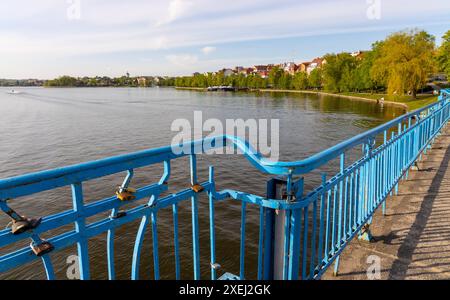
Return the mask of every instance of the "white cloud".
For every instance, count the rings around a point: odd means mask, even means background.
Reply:
[[[194,65],[198,62],[198,57],[194,55],[185,54],[182,54],[178,55],[167,55],[166,58],[170,63],[176,66],[183,67],[190,67]]]
[[[212,69],[219,63],[200,58],[217,50],[212,45],[219,47],[225,43],[282,38],[383,30],[399,30],[410,26],[419,27],[434,24],[449,24],[450,1],[438,0],[411,0],[381,1],[381,19],[377,21],[367,19],[366,13],[368,6],[365,0],[342,0],[338,2],[329,0],[304,1],[294,0],[251,0],[227,1],[226,5],[220,5],[213,0],[128,0],[125,5],[124,0],[101,0],[91,1],[83,0],[81,4],[81,19],[72,23],[66,19],[67,2],[59,0],[0,0],[0,55],[9,59],[0,61],[0,77],[19,72],[16,66],[25,58],[29,58],[35,68],[45,73],[48,68],[42,68],[37,63],[56,66],[55,57],[67,62],[68,74],[72,69],[81,68],[74,59],[84,60],[90,54],[93,61],[104,61],[114,66],[115,60],[107,56],[95,56],[99,54],[122,53],[116,57],[132,59],[137,53],[145,52],[145,57],[151,58],[155,54],[155,61],[162,57],[161,68],[151,72],[178,72],[180,65],[192,65],[192,72],[203,66]],[[199,56],[173,53],[186,52],[198,51]],[[145,71],[157,65],[146,66],[142,64],[137,67]],[[172,62],[171,69],[166,68],[167,61]],[[256,50],[254,56],[263,55]],[[242,57],[235,57],[236,63]],[[273,43],[267,47],[276,47]],[[252,57],[244,57],[245,61]]]
[[[216,51],[217,49],[216,47],[208,46],[204,47],[200,50],[204,53],[202,54],[208,55]]]
[[[191,5],[192,7],[192,2],[185,0],[174,0],[170,2],[169,7],[169,20],[172,21],[178,18],[184,14]]]
[[[190,1],[186,0],[173,0],[169,3],[167,11],[168,9],[167,15],[160,20],[157,24],[157,26],[168,24],[180,18],[188,12],[189,10],[193,5],[194,4]]]

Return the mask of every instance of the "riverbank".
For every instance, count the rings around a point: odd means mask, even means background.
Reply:
[[[180,90],[188,90],[203,91],[207,91],[207,88],[191,87],[175,87],[175,89]]]
[[[358,94],[352,95],[346,94],[332,93],[319,91],[301,90],[288,90],[268,89],[261,89],[258,91],[263,92],[273,92],[294,93],[303,93],[321,95],[330,96],[349,99],[363,101],[374,102],[378,102],[378,100],[364,97],[357,95]],[[405,109],[405,110],[409,110],[409,106],[404,103],[400,103],[391,101],[384,101],[383,103],[385,104],[399,106]]]
[[[398,106],[410,111],[420,108],[437,101],[437,96],[431,95],[418,95],[416,100],[411,96],[391,96],[386,94],[354,93],[349,92],[347,93],[332,93],[320,91],[302,90],[288,90],[266,89],[260,89],[259,92],[273,92],[296,93],[302,93],[322,95],[344,98],[363,101],[379,102],[379,99],[384,98],[383,104],[385,104]]]
[[[365,93],[331,93],[322,91],[306,90],[293,90],[271,89],[257,89],[249,91],[254,92],[271,93],[269,92],[283,93],[312,94],[330,96],[349,99],[354,100],[362,101],[379,102],[379,99],[384,98],[383,104],[392,105],[396,106],[401,107],[407,111],[412,111],[416,109],[420,108],[437,101],[437,96],[431,95],[418,95],[416,100],[411,96],[392,96],[385,94],[381,94],[373,93],[375,94]],[[206,88],[190,87],[175,87],[176,89],[181,90],[206,91],[208,90]]]

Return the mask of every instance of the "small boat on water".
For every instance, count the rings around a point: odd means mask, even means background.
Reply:
[[[11,89],[13,90],[6,92],[9,94],[21,94],[22,92],[17,90]]]

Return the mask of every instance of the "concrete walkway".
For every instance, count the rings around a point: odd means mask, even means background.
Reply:
[[[432,148],[419,164],[419,171],[411,171],[408,180],[400,183],[398,196],[390,197],[387,200],[386,216],[382,216],[380,208],[375,215],[371,229],[375,239],[373,243],[362,242],[354,239],[342,253],[339,274],[336,278],[332,275],[333,268],[328,269],[322,279],[367,279],[367,269],[371,264],[367,262],[370,255],[375,255],[380,258],[381,274],[381,279],[392,279],[396,280],[411,279],[450,279],[450,126],[448,126],[442,135],[438,137]]]

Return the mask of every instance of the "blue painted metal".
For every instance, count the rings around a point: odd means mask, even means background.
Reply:
[[[245,242],[246,208],[251,205],[259,207],[259,230],[257,279],[272,279],[274,275],[274,216],[276,211],[285,211],[285,227],[283,241],[283,279],[318,279],[335,260],[337,270],[339,256],[350,240],[359,235],[364,226],[371,223],[374,212],[382,205],[384,213],[387,196],[397,192],[398,182],[407,177],[409,168],[428,150],[435,138],[450,119],[450,90],[442,90],[439,101],[400,117],[336,145],[304,160],[292,162],[275,162],[267,160],[254,150],[249,143],[233,136],[212,137],[185,143],[194,152],[183,154],[174,154],[171,147],[147,150],[67,167],[8,178],[0,180],[0,209],[16,221],[24,217],[10,208],[15,199],[65,186],[72,186],[73,209],[44,217],[37,227],[15,235],[8,229],[0,230],[0,247],[13,247],[15,243],[29,238],[34,246],[44,242],[39,235],[55,232],[47,240],[55,252],[77,244],[81,279],[90,279],[90,271],[88,239],[107,233],[107,249],[108,277],[115,280],[114,255],[114,243],[115,229],[131,222],[141,219],[134,246],[131,279],[139,279],[141,251],[147,226],[151,224],[153,246],[154,276],[156,280],[170,274],[160,274],[158,246],[157,214],[164,209],[172,209],[174,234],[175,279],[181,279],[178,221],[178,204],[191,200],[192,242],[194,279],[200,279],[202,263],[200,259],[198,193],[189,187],[167,195],[171,161],[183,157],[190,157],[191,185],[200,184],[208,195],[210,230],[210,263],[211,279],[216,279],[219,265],[216,259],[214,217],[214,202],[232,198],[242,203],[241,213],[240,277],[226,273],[219,278],[226,279],[242,279],[247,271],[245,263]],[[229,189],[216,191],[213,167],[208,181],[201,183],[197,181],[197,155],[212,149],[230,145],[238,148],[256,169],[267,174],[287,176],[286,182],[275,179],[268,183],[268,192],[266,197]],[[82,183],[120,172],[128,173],[121,187],[128,187],[134,174],[139,168],[156,164],[164,164],[164,171],[159,182],[138,188],[134,194],[135,199],[124,202],[113,196],[86,204],[83,200]],[[42,260],[48,279],[55,279],[51,258],[52,252],[37,257],[29,247],[10,250],[0,257],[0,272],[5,272],[38,259]],[[293,176],[310,173],[340,157],[341,161],[340,169],[329,179],[322,174],[322,184],[303,195],[303,179],[296,183]],[[346,152],[360,146],[364,152],[356,161],[350,162],[346,157]],[[286,183],[286,197],[278,196],[274,189],[281,181]],[[89,218],[109,212],[110,216],[90,223]],[[149,199],[146,205],[134,203],[141,199]],[[378,136],[382,141],[380,145],[374,144]],[[74,224],[73,229],[67,229],[69,224]],[[126,203],[128,209],[120,211]]]
[[[245,279],[245,243],[246,223],[246,210],[247,204],[246,202],[242,202],[241,207],[241,227],[240,248],[240,279],[243,280]]]
[[[215,227],[214,222],[215,218],[214,213],[214,195],[215,191],[214,182],[214,169],[211,165],[209,168],[209,183],[210,181],[212,187],[208,194],[209,194],[209,212],[210,234],[210,249],[211,263],[210,261],[211,267],[211,279],[216,281],[217,277],[217,269],[215,249]],[[261,250],[261,245],[260,248]]]

